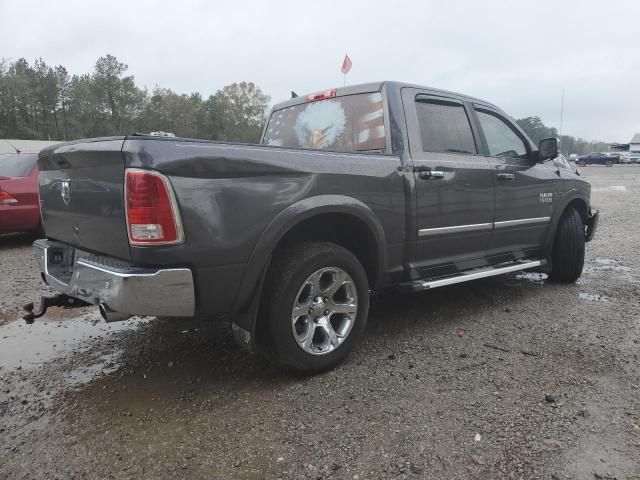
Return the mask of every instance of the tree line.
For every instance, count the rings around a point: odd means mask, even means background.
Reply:
[[[98,59],[91,74],[71,75],[64,66],[49,66],[40,58],[31,65],[24,57],[14,62],[0,61],[0,138],[68,140],[90,137],[130,134],[136,132],[167,131],[183,137],[248,142],[258,142],[270,98],[251,82],[234,83],[221,88],[205,99],[200,93],[178,94],[170,89],[156,87],[150,90],[136,86],[133,75],[127,75],[128,66],[110,54]]]
[[[157,87],[150,90],[136,86],[133,75],[127,75],[128,66],[110,54],[97,59],[92,73],[72,76],[64,66],[49,66],[41,58],[30,64],[24,57],[13,62],[0,61],[0,138],[67,140],[91,137],[128,134],[136,132],[166,131],[185,137],[243,142],[258,142],[270,99],[259,87],[250,82],[233,83],[218,90],[207,98],[199,93],[179,94],[170,89]],[[608,144],[601,142],[592,142],[566,135],[561,135],[561,151],[566,155],[608,150]],[[550,136],[559,136],[556,127],[546,127],[538,116],[517,119],[518,123],[534,142]]]
[[[558,130],[554,127],[546,127],[539,117],[535,116],[533,117],[528,117],[516,120],[519,125],[536,144],[544,138],[553,137],[559,137],[561,141],[561,151],[566,156],[572,154],[583,155],[592,152],[605,152],[609,150],[609,144],[599,141],[589,141],[571,136],[567,135],[558,135]]]

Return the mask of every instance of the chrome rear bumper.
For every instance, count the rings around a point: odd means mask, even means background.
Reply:
[[[93,304],[106,304],[112,311],[136,315],[165,316],[193,316],[195,312],[195,295],[192,271],[187,268],[170,268],[166,269],[142,268],[111,257],[90,254],[61,243],[45,239],[34,241],[34,248],[43,280],[57,291]]]

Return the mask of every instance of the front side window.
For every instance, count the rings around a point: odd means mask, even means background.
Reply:
[[[493,114],[482,110],[477,110],[478,119],[486,140],[489,151],[489,155],[497,157],[518,158],[525,158],[527,155],[527,150],[524,142],[505,121]]]
[[[377,92],[338,97],[301,104],[274,111],[269,120],[262,143],[277,146],[331,150],[344,152],[365,151],[381,151],[385,149],[385,132],[382,94]]]
[[[416,107],[423,151],[432,152],[443,152],[477,154],[476,146],[470,123],[463,105],[457,103],[438,100],[417,100]]]

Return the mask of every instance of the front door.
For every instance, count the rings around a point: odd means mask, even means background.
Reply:
[[[495,210],[494,227],[487,255],[496,257],[505,260],[504,253],[511,258],[538,258],[549,227],[554,204],[560,199],[554,198],[558,176],[552,162],[538,163],[530,143],[513,123],[501,113],[487,106],[473,105],[481,131],[487,160],[491,163],[495,180]]]
[[[489,160],[479,153],[481,146],[476,128],[471,121],[471,106],[459,98],[408,88],[403,90],[403,102],[409,128],[409,144],[413,164],[415,187],[415,233],[416,243],[414,265],[414,274],[423,278],[449,274],[475,266],[474,261],[482,263],[490,240],[494,213],[494,178]]]

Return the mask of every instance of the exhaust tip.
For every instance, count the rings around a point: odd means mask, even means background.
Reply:
[[[123,321],[131,317],[131,315],[124,313],[113,311],[108,305],[104,303],[100,303],[98,307],[101,315],[103,319],[107,322]]]

